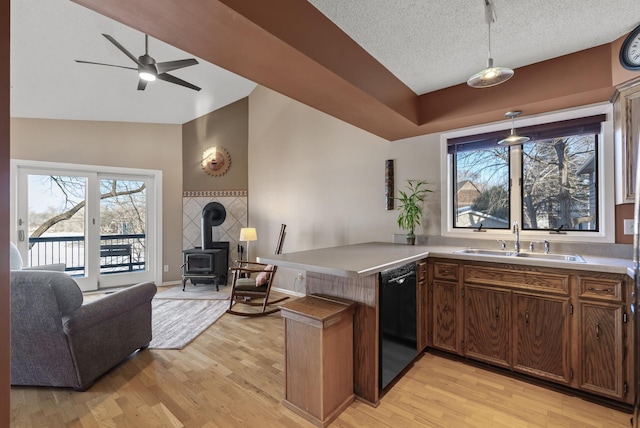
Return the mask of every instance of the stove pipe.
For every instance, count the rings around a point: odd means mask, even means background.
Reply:
[[[226,211],[223,205],[217,202],[210,202],[203,208],[201,221],[202,239],[202,249],[209,249],[213,248],[213,242],[218,241],[218,236],[213,236],[218,234],[214,227],[222,224],[226,217]]]

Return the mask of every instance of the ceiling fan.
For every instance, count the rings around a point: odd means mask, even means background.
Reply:
[[[195,58],[163,62],[157,63],[155,59],[148,54],[148,35],[145,34],[145,54],[137,58],[110,35],[106,34],[101,34],[127,56],[137,64],[137,68],[110,64],[79,60],[74,60],[79,63],[98,65],[137,70],[139,75],[138,90],[144,90],[148,82],[153,81],[157,79],[183,86],[200,92],[201,88],[167,73],[174,70],[198,64],[198,62]]]

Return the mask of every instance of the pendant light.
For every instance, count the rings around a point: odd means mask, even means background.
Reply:
[[[531,138],[524,136],[518,136],[515,131],[515,117],[519,116],[523,112],[519,111],[512,111],[505,113],[505,116],[512,119],[512,126],[510,135],[504,139],[499,141],[497,145],[509,146],[520,145],[528,142]]]
[[[501,67],[494,67],[491,55],[491,25],[496,19],[496,14],[494,5],[492,4],[492,0],[484,0],[485,4],[485,20],[488,25],[488,45],[489,49],[488,54],[487,68],[473,75],[467,80],[467,84],[471,87],[476,88],[485,88],[495,86],[505,82],[513,76],[514,72],[512,69]]]

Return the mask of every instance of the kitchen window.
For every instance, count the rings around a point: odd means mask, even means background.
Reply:
[[[447,197],[442,200],[447,203],[447,219],[443,221],[444,234],[461,235],[470,232],[510,233],[513,222],[518,221],[522,231],[532,234],[586,236],[604,235],[602,206],[604,194],[601,190],[604,182],[601,157],[604,124],[610,124],[605,113],[546,122],[516,126],[516,134],[528,136],[532,139],[523,145],[507,147],[497,143],[508,134],[508,129],[493,130],[466,135],[450,135],[443,137],[446,145]],[[489,236],[474,234],[475,239]]]

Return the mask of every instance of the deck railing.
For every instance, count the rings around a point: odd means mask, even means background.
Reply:
[[[29,250],[28,254],[29,266],[39,266],[49,264],[62,263],[66,264],[66,271],[74,275],[84,274],[85,268],[85,236],[49,236],[43,237],[29,238]],[[145,269],[145,256],[146,234],[123,234],[119,235],[100,235],[100,274],[140,271]]]

